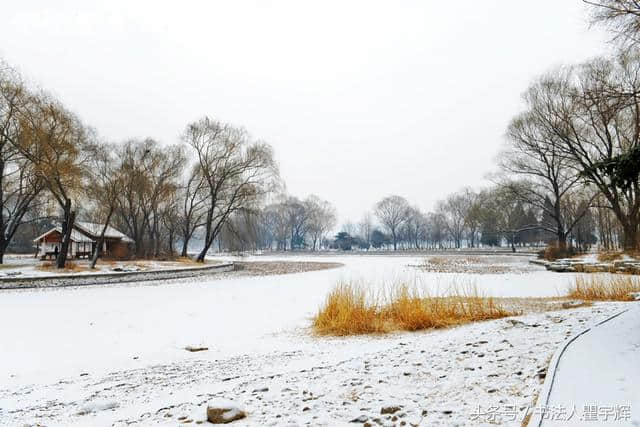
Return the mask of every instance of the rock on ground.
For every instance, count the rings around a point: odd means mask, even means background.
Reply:
[[[242,408],[231,400],[221,399],[210,400],[207,406],[207,418],[210,423],[217,424],[224,424],[245,418],[247,413]]]

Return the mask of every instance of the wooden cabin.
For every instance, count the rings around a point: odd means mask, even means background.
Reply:
[[[95,223],[88,222],[76,221],[71,234],[68,257],[73,258],[89,258],[94,250],[104,225]],[[125,259],[130,257],[132,253],[132,248],[134,241],[129,237],[115,228],[108,226],[104,236],[104,241],[99,256],[103,258]],[[60,251],[62,238],[62,232],[61,227],[57,226],[37,237],[33,240],[37,247],[37,257],[43,260],[48,259],[54,259],[57,247]]]

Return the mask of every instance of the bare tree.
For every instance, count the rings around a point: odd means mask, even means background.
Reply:
[[[551,224],[542,223],[541,228],[556,235],[556,244],[562,250],[566,249],[567,237],[582,216],[589,211],[591,203],[582,204],[583,209],[576,217],[570,218],[567,211],[568,207],[567,200],[571,194],[579,189],[584,181],[580,172],[571,166],[572,161],[559,147],[559,140],[553,131],[546,126],[545,120],[533,111],[542,103],[554,98],[556,94],[554,85],[549,82],[548,77],[544,77],[529,88],[523,99],[530,109],[511,121],[507,133],[509,141],[500,158],[500,167],[507,175],[500,178],[500,185],[510,191],[520,200],[544,212],[546,217],[552,220]],[[521,179],[516,180],[512,178],[513,173]]]
[[[490,205],[486,212],[495,219],[496,230],[500,236],[500,240],[504,237],[514,253],[516,250],[515,245],[521,243],[523,233],[539,228],[537,222],[532,224],[528,223],[529,218],[526,213],[523,202],[508,188],[498,186],[489,190]]]
[[[579,67],[572,67],[549,77],[543,82],[550,88],[531,101],[530,111],[547,134],[553,135],[551,141],[561,155],[569,159],[569,165],[585,179],[586,183],[595,187],[604,197],[620,222],[624,231],[624,248],[637,249],[639,241],[638,234],[640,223],[640,185],[637,180],[640,170],[640,52],[622,52],[611,60],[599,58],[588,62]]]
[[[28,105],[21,114],[21,125],[17,147],[33,166],[36,174],[43,182],[63,212],[61,248],[56,261],[57,268],[64,268],[70,246],[70,239],[78,207],[73,201],[80,197],[85,184],[86,172],[89,150],[85,149],[89,141],[88,131],[76,116],[64,108],[60,102],[45,94],[31,96]]]
[[[175,212],[176,193],[180,185],[179,178],[182,174],[186,158],[182,146],[174,145],[151,151],[145,156],[146,163],[144,161],[145,172],[149,179],[150,186],[145,194],[147,197],[143,209],[150,238],[150,247],[154,257],[159,256],[162,250],[166,249],[169,253],[173,253],[173,240],[176,230],[175,224],[173,220],[172,236],[166,235],[171,241],[163,238],[163,232],[169,231],[163,228],[163,211]]]
[[[298,246],[304,246],[304,239],[309,229],[311,218],[311,211],[307,205],[296,197],[290,195],[285,202],[285,209],[289,231],[290,245],[291,252]]]
[[[375,213],[381,223],[389,232],[392,238],[394,251],[397,250],[398,232],[407,219],[407,211],[409,207],[407,200],[400,196],[394,195],[384,198],[375,205]]]
[[[162,212],[165,204],[173,202],[172,198],[180,185],[178,180],[181,175],[185,161],[183,148],[177,145],[162,147],[154,140],[149,138],[144,140],[130,140],[121,146],[118,152],[120,160],[120,172],[124,177],[121,190],[117,199],[118,206],[117,211],[118,219],[125,227],[135,242],[137,256],[143,257],[150,256],[158,256],[163,247]]]
[[[13,237],[44,187],[42,179],[37,175],[34,167],[18,149],[21,129],[20,119],[21,114],[28,109],[29,95],[18,73],[4,63],[0,61],[0,265],[3,261],[3,256]]]
[[[206,182],[198,165],[194,165],[187,177],[185,185],[180,190],[181,210],[179,214],[180,222],[180,230],[182,241],[181,256],[186,258],[189,242],[197,228],[203,226],[206,213],[206,206],[207,198],[209,193],[206,189]]]
[[[94,214],[94,218],[99,217],[103,218],[101,231],[94,248],[90,263],[90,268],[94,269],[105,240],[105,234],[110,224],[113,215],[117,207],[118,196],[122,188],[123,178],[117,160],[114,155],[116,149],[113,145],[107,144],[95,144],[92,148],[92,155],[90,159],[90,165],[89,172],[93,190],[89,192],[88,198],[95,202]]]
[[[443,244],[445,240],[447,232],[446,229],[447,228],[445,215],[441,212],[438,211],[427,214],[427,222],[428,228],[427,232],[428,238],[431,242],[434,249],[443,249]]]
[[[420,249],[422,241],[426,238],[427,226],[427,220],[425,216],[418,207],[408,207],[406,214],[406,220],[402,227],[404,238],[410,247],[417,249]]]
[[[312,243],[312,250],[315,251],[322,242],[328,232],[335,227],[337,219],[335,210],[329,202],[321,199],[315,195],[311,195],[305,199],[304,203],[309,214],[309,223],[308,230]]]
[[[162,236],[162,240],[166,243],[166,249],[170,257],[174,256],[176,238],[180,232],[180,230],[182,223],[180,215],[181,201],[176,187],[175,186],[172,192],[167,193],[159,209],[160,227],[159,235]]]
[[[461,248],[466,228],[467,213],[469,206],[468,202],[463,193],[454,193],[441,202],[437,204],[437,211],[445,220],[446,228],[456,248]]]
[[[630,47],[634,47],[640,44],[640,2],[637,0],[582,0],[588,5],[593,6],[591,18],[592,24],[601,25],[609,29],[614,34],[614,41],[620,42],[623,46]]]
[[[482,194],[474,191],[469,188],[463,189],[463,195],[465,199],[466,205],[465,209],[466,213],[465,218],[465,226],[467,233],[467,239],[469,246],[473,248],[479,245],[479,238],[482,221],[483,206],[486,201],[482,196]]]
[[[208,194],[205,221],[205,237],[204,246],[196,260],[203,263],[206,254],[229,216],[239,210],[255,204],[272,188],[273,178],[277,176],[277,167],[272,155],[272,148],[265,143],[251,142],[245,131],[221,123],[206,117],[196,122],[189,124],[182,139],[195,150],[201,171],[206,183],[206,190]]]
[[[279,201],[267,206],[264,210],[265,226],[269,228],[268,234],[270,235],[272,239],[276,241],[276,249],[286,251],[286,244],[289,227],[288,226],[288,219],[286,213],[286,196],[280,194]]]
[[[359,229],[359,233],[367,246],[371,245],[371,237],[373,230],[373,221],[372,216],[370,212],[366,212],[358,225]]]

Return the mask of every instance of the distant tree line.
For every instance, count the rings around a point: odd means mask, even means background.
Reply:
[[[376,222],[372,222],[372,215],[367,213],[358,224],[346,223],[335,237],[333,247],[338,249],[438,250],[468,248],[489,248],[507,245],[514,250],[518,247],[542,245],[555,242],[554,223],[544,211],[522,201],[506,187],[497,185],[490,188],[478,191],[466,188],[437,203],[436,209],[431,212],[424,212],[409,203],[405,198],[395,195],[384,198],[374,206]],[[584,251],[597,241],[595,221],[590,211],[581,216],[568,235],[572,245]],[[585,201],[575,201],[579,204]]]

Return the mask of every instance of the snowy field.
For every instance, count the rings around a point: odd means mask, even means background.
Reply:
[[[537,376],[561,340],[581,326],[616,311],[618,304],[597,305],[569,311],[524,316],[517,325],[506,319],[475,324],[445,331],[393,334],[385,337],[319,338],[312,336],[308,325],[328,292],[340,280],[370,281],[378,284],[399,278],[429,286],[435,292],[455,286],[472,284],[489,296],[561,296],[575,275],[548,272],[542,267],[529,265],[527,257],[508,257],[518,272],[494,274],[435,273],[415,268],[424,258],[393,256],[329,256],[255,257],[259,261],[280,260],[341,262],[342,268],[296,274],[256,277],[179,279],[170,281],[40,290],[4,291],[0,294],[0,367],[0,425],[134,425],[198,423],[206,419],[203,404],[211,397],[234,398],[247,406],[249,418],[236,424],[334,425],[360,417],[393,424],[477,424],[470,412],[474,404],[513,403],[522,408],[541,384]],[[381,405],[399,405],[397,414],[380,415]],[[187,352],[185,346],[207,346],[209,351]]]

